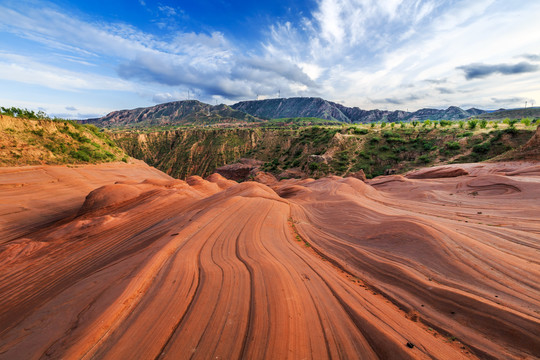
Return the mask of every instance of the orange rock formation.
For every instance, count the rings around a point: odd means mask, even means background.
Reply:
[[[175,180],[143,164],[115,164],[79,167],[0,168],[0,359],[67,358],[151,359],[218,358],[227,359],[378,358],[391,359],[532,358],[540,353],[540,260],[540,164],[506,163],[501,164],[468,164],[404,176],[386,176],[365,183],[355,178],[330,177],[317,180],[285,180],[267,185],[254,182],[236,183],[215,174],[206,180],[194,176],[185,181]]]

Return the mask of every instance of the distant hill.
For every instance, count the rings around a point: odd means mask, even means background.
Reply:
[[[267,119],[305,117],[309,117],[340,121],[341,122],[351,122],[349,117],[341,111],[337,104],[331,102],[320,98],[297,97],[295,98],[284,98],[250,101],[245,101],[237,103],[231,106],[233,108],[255,116]]]
[[[100,118],[84,120],[83,122],[94,124],[105,127],[124,127],[162,125],[181,125],[188,124],[199,125],[229,123],[239,123],[260,122],[262,120],[223,104],[214,106],[200,102],[196,100],[188,100],[165,103],[145,108],[138,108],[130,110],[123,110],[111,112],[105,116]]]
[[[496,111],[482,114],[477,117],[488,120],[501,120],[506,118],[513,119],[531,118],[532,119],[540,119],[540,107],[533,107],[529,108],[512,109],[508,110],[502,109]]]
[[[174,125],[202,125],[259,123],[274,119],[309,118],[314,118],[343,123],[357,123],[390,122],[436,120],[454,120],[463,119],[481,114],[486,111],[472,108],[467,110],[452,106],[445,110],[433,109],[421,109],[415,112],[378,110],[364,110],[357,107],[349,107],[320,98],[308,97],[296,97],[250,101],[245,101],[229,106],[223,104],[214,106],[194,100],[170,102],[149,107],[115,111],[101,118],[84,120],[81,122],[94,124],[104,127],[132,127]]]
[[[415,112],[408,112],[400,110],[393,111],[379,110],[363,110],[357,107],[349,107],[319,98],[301,97],[296,98],[276,99],[249,101],[240,102],[230,106],[234,109],[239,110],[258,117],[269,119],[293,117],[313,117],[349,123],[392,122],[406,121],[439,120],[441,119],[452,120],[462,119],[484,113],[485,111],[473,108],[472,109],[464,110],[458,107],[452,106],[445,110],[431,109],[421,109]]]

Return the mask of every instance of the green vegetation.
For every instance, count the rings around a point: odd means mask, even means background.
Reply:
[[[30,112],[14,108],[2,108],[3,115],[0,121],[0,165],[7,166],[14,165],[49,164],[97,163],[101,162],[118,161],[123,159],[127,162],[128,158],[124,152],[114,144],[108,135],[93,125],[83,125],[75,121],[63,120],[51,120],[44,114],[37,113],[30,119],[22,117]],[[6,113],[15,114],[19,117],[12,117]]]
[[[267,127],[281,127],[285,126],[296,127],[310,126],[319,125],[342,125],[342,123],[338,121],[333,120],[329,120],[311,117],[297,117],[293,118],[285,118],[271,119],[260,126]]]
[[[469,129],[472,130],[474,130],[476,127],[478,123],[478,120],[474,119],[470,120],[469,120],[467,124]]]
[[[521,123],[525,125],[526,126],[530,126],[531,122],[532,121],[528,118],[523,118],[521,121]]]
[[[286,170],[295,169],[315,178],[331,174],[342,175],[363,170],[368,178],[386,174],[403,172],[416,167],[452,162],[475,162],[492,158],[524,144],[530,137],[538,119],[506,119],[501,122],[480,117],[466,121],[432,120],[393,123],[385,121],[367,124],[348,124],[316,118],[299,117],[268,120],[249,118],[223,105],[215,109],[209,114],[206,108],[186,117],[182,123],[135,124],[139,128],[117,129],[113,133],[92,125],[84,125],[78,122],[59,119],[52,120],[45,113],[16,108],[0,108],[3,118],[0,124],[0,153],[3,165],[49,163],[54,164],[114,161],[128,161],[126,154],[116,147],[116,143],[130,155],[143,160],[175,177],[184,178],[190,175],[208,176],[218,167],[244,157],[258,159],[264,163],[260,170],[268,171],[279,177]],[[165,117],[173,115],[158,108],[158,115]],[[194,102],[193,106],[202,106]]]
[[[460,142],[454,141],[449,141],[451,142],[447,142],[445,145],[448,150],[459,150],[461,147],[459,143]]]
[[[50,119],[47,115],[47,114],[42,111],[38,111],[37,113],[31,110],[24,109],[13,107],[8,108],[4,107],[0,107],[0,114],[3,115],[19,118],[32,119]]]
[[[297,169],[314,178],[331,174],[342,175],[363,170],[368,178],[391,173],[401,173],[417,167],[452,162],[482,161],[497,156],[526,142],[532,134],[534,128],[527,128],[522,124],[500,124],[495,128],[496,123],[490,124],[477,120],[475,126],[465,122],[443,120],[436,123],[442,126],[436,127],[433,120],[425,126],[393,126],[380,127],[373,124],[296,126],[215,129],[217,128],[188,128],[158,132],[118,132],[113,135],[116,141],[129,155],[143,160],[175,177],[184,178],[190,175],[208,176],[219,166],[236,162],[241,158],[251,158],[263,161],[261,170],[270,172],[280,178],[283,171]]]
[[[479,124],[481,129],[485,129],[486,128],[488,123],[487,120],[483,119],[481,120],[480,120]]]
[[[524,108],[508,110],[501,110],[482,114],[477,116],[480,119],[492,120],[496,120],[500,121],[506,118],[515,119],[521,119],[528,118],[532,121],[540,119],[540,107],[527,107],[529,108]]]

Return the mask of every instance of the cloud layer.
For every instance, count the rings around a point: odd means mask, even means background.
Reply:
[[[497,73],[504,75],[510,75],[527,73],[534,72],[538,71],[539,67],[540,66],[525,62],[521,62],[517,64],[500,64],[494,65],[478,64],[474,64],[463,66],[456,68],[464,71],[466,79],[469,80],[480,78],[484,78]]]
[[[247,99],[281,96],[317,96],[363,108],[399,108],[442,107],[453,105],[492,108],[516,106],[518,99],[540,99],[539,55],[528,51],[540,42],[540,28],[534,16],[540,12],[540,3],[520,0],[511,6],[504,0],[454,1],[443,2],[432,0],[317,0],[311,13],[299,16],[295,22],[277,21],[266,30],[263,37],[250,44],[238,44],[235,38],[208,24],[209,32],[199,33],[165,26],[186,16],[181,9],[162,4],[156,6],[155,12],[161,14],[164,34],[158,35],[140,30],[135,24],[113,23],[74,15],[52,3],[37,1],[7,2],[0,6],[0,34],[14,44],[21,38],[24,45],[7,47],[0,59],[0,78],[16,84],[82,93],[102,91],[122,93],[126,100],[117,105],[111,104],[111,110],[123,106],[144,106],[152,103],[186,98],[187,91],[202,100],[230,102]],[[72,101],[63,109],[87,108],[88,104],[78,104]],[[33,57],[27,54],[36,50],[47,56]],[[8,98],[7,94],[0,93],[0,98]],[[151,5],[142,1],[146,10]]]

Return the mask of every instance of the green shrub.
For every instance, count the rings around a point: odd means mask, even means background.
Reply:
[[[452,141],[445,143],[445,147],[450,150],[459,150],[461,147],[459,143],[459,142]]]
[[[441,127],[451,126],[452,125],[452,121],[446,120],[440,120],[439,123]]]
[[[316,171],[320,169],[320,164],[315,162],[311,162],[308,166],[309,170],[314,171]]]
[[[528,118],[523,118],[521,121],[521,123],[525,125],[525,126],[529,126],[531,124],[531,120]]]
[[[517,119],[513,119],[511,120],[510,120],[506,123],[508,124],[510,128],[514,128],[515,124],[519,121]]]
[[[368,130],[364,128],[354,128],[353,133],[359,135],[364,135],[368,133]]]
[[[389,130],[387,130],[382,132],[383,137],[387,138],[392,137],[396,137],[400,136],[396,133]]]
[[[478,123],[478,120],[474,119],[467,121],[468,128],[471,130],[474,130],[476,127]]]
[[[489,152],[490,148],[490,144],[486,142],[487,143],[485,143],[474,145],[472,151],[478,154],[485,154]]]
[[[74,150],[70,152],[70,156],[76,159],[81,161],[88,162],[90,161],[90,155],[86,152],[82,150],[78,150],[76,151]]]
[[[485,129],[487,126],[487,122],[488,124],[487,120],[483,119],[479,122],[480,128]]]
[[[422,147],[424,151],[431,151],[435,149],[436,147],[432,142],[424,140]]]
[[[96,126],[92,124],[84,124],[86,125],[82,125],[93,133],[99,136],[101,135],[101,129]]]

